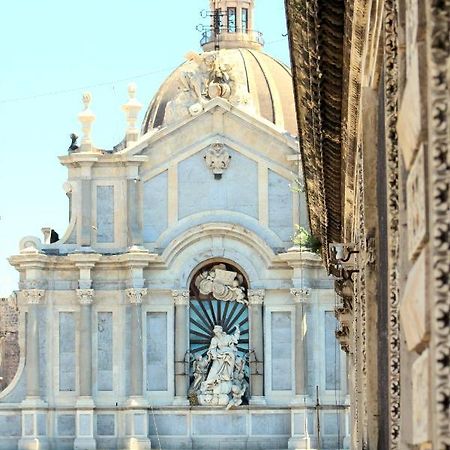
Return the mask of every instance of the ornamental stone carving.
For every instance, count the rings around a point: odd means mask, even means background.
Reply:
[[[225,301],[235,301],[244,304],[248,304],[248,301],[245,296],[245,290],[242,286],[243,280],[243,276],[235,272],[226,270],[226,266],[223,264],[217,264],[208,271],[208,270],[203,271],[195,280],[195,284],[201,294],[206,295],[212,294],[215,299]]]
[[[310,296],[311,292],[311,289],[307,288],[291,288],[290,292],[294,299],[295,303],[302,303],[307,301]]]
[[[178,82],[179,86],[178,93],[174,99],[168,102],[164,119],[164,124],[169,125],[190,116],[196,116],[204,110],[204,105],[209,101],[216,98],[225,99],[235,105],[248,103],[249,98],[243,78],[244,74],[237,73],[234,63],[230,65],[230,61],[225,62],[223,58],[219,58],[219,52],[208,52],[200,54],[189,52],[186,56],[187,61],[178,72]]]
[[[265,291],[264,289],[259,289],[251,290],[249,289],[247,294],[249,303],[251,305],[261,305],[264,303]]]
[[[406,191],[407,203],[408,243],[409,257],[412,261],[418,255],[426,239],[427,233],[427,206],[423,203],[426,202],[425,187],[425,172],[424,149],[422,145],[414,161],[407,179],[407,186]]]
[[[88,305],[92,304],[94,296],[94,290],[92,289],[77,289],[76,291],[79,301],[81,305]]]
[[[129,304],[142,304],[143,297],[147,294],[147,289],[145,288],[128,288],[130,289],[126,289],[126,293],[128,300]]]
[[[210,148],[207,152],[204,157],[207,167],[212,171],[216,179],[220,179],[224,171],[228,168],[231,158],[229,154],[225,149],[222,143],[217,142],[212,144]]]
[[[174,302],[175,306],[184,306],[189,304],[189,290],[172,290],[172,295]]]
[[[45,295],[45,290],[41,289],[28,289],[23,291],[24,294],[28,304],[40,304],[43,299]]]
[[[199,404],[205,406],[223,406],[229,409],[242,404],[242,399],[248,388],[248,383],[245,376],[246,365],[247,361],[243,358],[237,355],[237,347],[240,336],[240,331],[238,325],[235,326],[235,330],[233,334],[227,334],[220,325],[215,325],[213,329],[214,336],[212,338],[206,356],[198,355],[193,361],[193,366],[194,380],[189,390],[188,394],[193,404]]]

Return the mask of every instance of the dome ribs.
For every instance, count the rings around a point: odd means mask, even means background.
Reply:
[[[242,85],[249,94],[251,104],[255,106],[256,114],[273,123],[292,135],[297,136],[296,118],[293,98],[292,77],[287,67],[272,57],[258,50],[242,48],[234,49],[221,49],[218,54],[231,68],[231,78],[233,82]],[[173,113],[167,114],[168,103],[175,99],[180,92],[180,79],[188,61],[184,62],[163,82],[148,108],[141,129],[142,134],[159,127],[164,127],[169,123],[167,117],[173,117]],[[246,107],[242,104],[235,103],[231,100],[233,106]],[[208,80],[208,73],[202,73],[203,79]],[[186,114],[182,117],[190,117],[186,106]],[[202,56],[215,52],[201,53]],[[205,95],[204,99],[206,102],[210,99]],[[188,67],[187,72],[192,71],[192,67]]]

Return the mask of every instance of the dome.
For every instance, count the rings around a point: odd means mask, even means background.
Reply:
[[[234,48],[205,52],[198,54],[192,52],[187,55],[187,61],[177,68],[164,82],[150,104],[145,116],[142,127],[143,134],[156,128],[166,126],[186,118],[200,113],[209,100],[220,97],[256,116],[263,117],[291,135],[297,135],[297,129],[292,79],[290,68],[268,55],[258,50],[246,48]]]

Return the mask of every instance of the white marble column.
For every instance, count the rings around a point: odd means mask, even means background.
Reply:
[[[94,289],[77,289],[77,294],[80,304],[80,333],[78,358],[79,360],[79,388],[80,396],[85,397],[92,397],[92,305],[94,297]]]
[[[22,291],[25,297],[28,307],[26,330],[26,361],[25,365],[26,373],[26,398],[22,404],[22,436],[18,444],[19,450],[44,450],[48,449],[46,418],[47,413],[46,409],[46,403],[41,399],[40,382],[40,349],[39,320],[38,313],[40,304],[44,302],[45,294],[45,290],[32,288]]]
[[[128,430],[126,442],[126,448],[136,450],[146,450],[151,448],[151,443],[148,437],[148,420],[147,405],[144,396],[143,369],[143,337],[142,314],[142,304],[143,298],[147,293],[147,288],[130,288],[126,290],[126,294],[130,308],[130,377],[131,379],[130,392],[127,408],[126,421],[128,422],[126,428]]]
[[[147,289],[143,288],[131,288],[126,290],[126,294],[130,305],[130,325],[131,329],[130,344],[130,375],[131,379],[130,396],[135,397],[143,397],[143,348],[142,344],[143,340],[142,319],[142,299],[147,293]]]
[[[45,290],[37,289],[31,289],[23,291],[28,304],[27,325],[26,351],[27,397],[36,399],[40,397],[40,369],[39,346],[39,332],[38,311],[39,305],[44,298],[45,294]]]
[[[175,308],[175,397],[174,404],[181,405],[189,405],[189,402],[187,398],[187,393],[189,386],[189,374],[185,359],[186,357],[186,353],[189,349],[189,330],[188,326],[189,322],[188,312],[189,302],[189,290],[173,290],[172,292]]]
[[[307,372],[306,345],[305,333],[306,333],[305,325],[306,305],[310,295],[310,289],[306,288],[294,288],[290,290],[295,303],[295,402],[298,403],[303,404],[307,395],[307,386],[306,382]]]
[[[263,354],[264,356],[263,338],[264,334],[263,329],[263,306],[265,294],[265,290],[260,289],[248,290],[249,310],[250,334],[250,404],[265,404],[264,393],[264,369]]]
[[[306,307],[307,301],[310,296],[310,289],[304,288],[294,288],[290,291],[295,303],[295,396],[292,403],[293,408],[292,412],[295,418],[297,415],[303,422],[304,426],[302,430],[299,434],[293,434],[288,443],[288,448],[298,450],[310,449],[310,439],[307,428],[307,410],[303,407],[306,403],[307,393],[307,367],[305,330],[306,318]]]
[[[74,442],[74,449],[84,450],[86,449],[95,450],[96,446],[93,429],[94,425],[94,403],[92,397],[92,305],[94,297],[94,289],[76,289],[78,299],[80,303],[80,329],[78,355],[79,371],[79,397],[77,401],[76,434],[76,438]]]

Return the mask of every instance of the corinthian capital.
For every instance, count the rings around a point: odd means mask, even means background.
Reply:
[[[176,306],[188,305],[189,303],[189,290],[172,290],[172,295],[174,302]]]
[[[92,289],[77,289],[76,291],[79,301],[81,305],[88,305],[92,304],[94,296],[94,290]]]
[[[299,303],[306,302],[310,296],[311,292],[311,289],[307,288],[292,288],[290,291],[291,295],[293,295],[295,303]]]
[[[44,297],[45,293],[45,290],[41,289],[27,289],[23,291],[28,304],[39,304]]]
[[[126,293],[128,300],[129,304],[141,304],[142,302],[143,297],[147,294],[147,289],[145,288],[128,288],[130,289],[126,289]]]
[[[262,305],[264,301],[265,294],[265,290],[263,289],[249,289],[247,293],[248,298],[250,306],[251,305]]]

